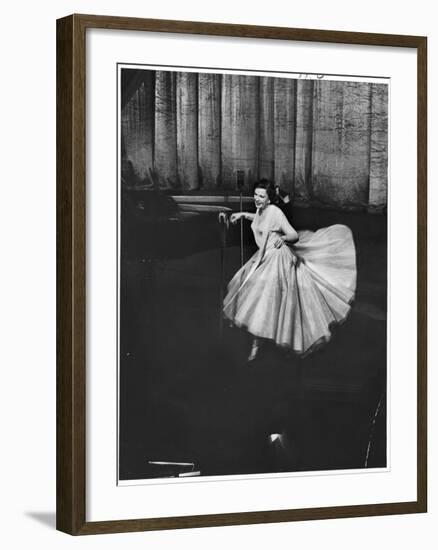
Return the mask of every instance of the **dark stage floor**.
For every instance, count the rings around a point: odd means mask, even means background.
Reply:
[[[344,223],[353,229],[357,249],[358,285],[356,302],[346,323],[337,328],[332,340],[325,348],[304,359],[287,356],[283,351],[268,343],[262,347],[255,362],[247,363],[250,340],[246,333],[221,324],[221,264],[220,243],[177,259],[125,260],[122,267],[120,409],[120,479],[136,479],[175,474],[175,469],[149,465],[148,461],[192,462],[202,475],[218,475],[344,469],[386,466],[386,217],[360,213],[318,212],[308,209],[294,212],[295,227],[313,229],[334,223]],[[241,262],[236,230],[229,232],[224,267],[224,284],[228,281]],[[212,229],[215,220],[206,222],[205,228]],[[247,246],[244,253],[249,256],[254,248]],[[252,242],[246,226],[246,243]]]

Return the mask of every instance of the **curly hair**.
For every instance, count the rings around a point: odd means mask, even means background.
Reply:
[[[266,189],[267,195],[271,203],[275,203],[277,198],[276,191],[274,184],[269,180],[265,178],[264,178],[255,182],[253,188],[253,193],[258,188],[262,189]]]

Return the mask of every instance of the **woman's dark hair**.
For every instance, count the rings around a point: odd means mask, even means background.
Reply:
[[[253,193],[257,188],[264,189],[265,189],[267,193],[267,195],[271,203],[275,203],[277,198],[276,189],[273,183],[267,179],[263,178],[258,181],[256,181],[253,188]]]

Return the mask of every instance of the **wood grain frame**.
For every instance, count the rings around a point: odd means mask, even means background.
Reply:
[[[299,520],[338,518],[426,512],[427,508],[427,301],[427,58],[427,37],[240,25],[85,15],[76,14],[57,20],[57,529],[75,535],[213,526],[284,522]],[[85,358],[86,312],[85,277],[86,272],[85,173],[85,80],[86,76],[85,53],[85,34],[87,28],[97,28],[254,38],[414,48],[417,52],[418,118],[418,141],[417,145],[418,249],[417,265],[418,273],[418,327],[417,370],[418,374],[417,449],[417,500],[411,502],[254,512],[93,522],[86,522],[86,472],[85,468],[86,426],[85,394],[86,390],[86,362]]]

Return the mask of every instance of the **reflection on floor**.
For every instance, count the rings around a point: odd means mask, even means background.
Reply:
[[[221,290],[221,257],[219,248],[209,249],[180,259],[153,261],[125,261],[122,270],[120,392],[120,479],[133,479],[168,476],[193,470],[203,475],[247,474],[286,471],[312,471],[386,466],[386,220],[363,214],[349,214],[345,223],[353,228],[358,254],[358,288],[356,301],[347,322],[337,329],[329,346],[304,359],[289,356],[268,342],[263,344],[253,364],[246,361],[251,341],[246,333],[223,325],[220,312]],[[225,253],[224,282],[228,281],[240,263],[240,250],[232,240]],[[194,466],[158,465],[149,462],[183,462]],[[253,252],[249,245],[245,250],[246,257]]]

